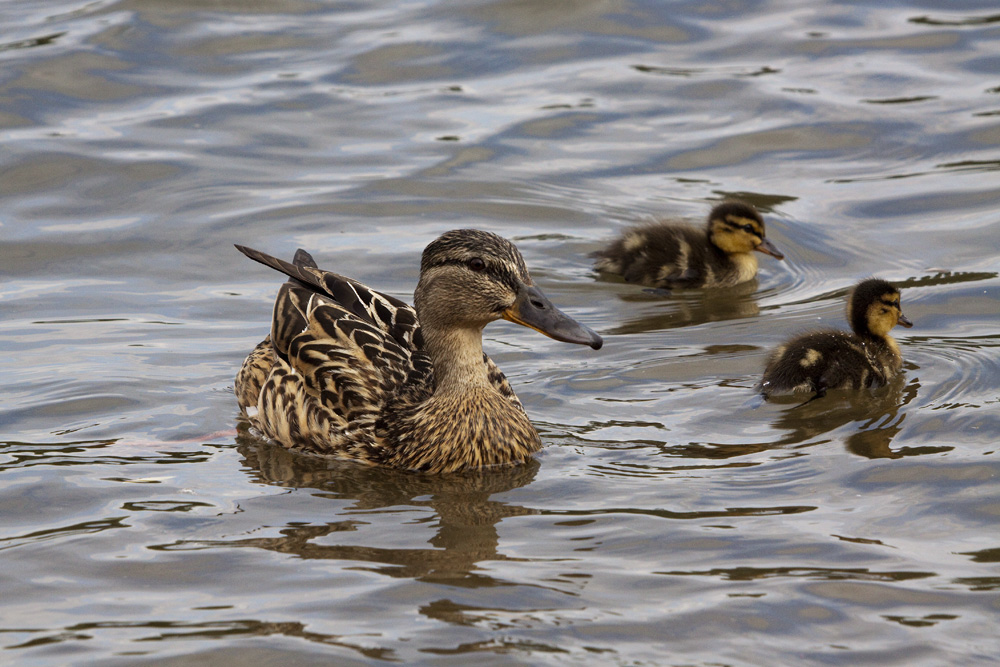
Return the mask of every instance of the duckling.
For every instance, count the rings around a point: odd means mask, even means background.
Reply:
[[[898,324],[909,329],[913,324],[901,311],[899,290],[887,281],[871,277],[856,284],[848,300],[847,315],[853,333],[834,330],[824,330],[799,335],[773,351],[770,355],[762,379],[755,388],[766,398],[776,393],[807,391],[815,392],[814,398],[822,397],[828,390],[846,388],[855,389],[881,387],[900,372],[902,363],[899,347],[888,331]]]
[[[244,255],[290,276],[278,291],[269,335],[249,354],[236,378],[235,391],[241,408],[259,433],[289,449],[372,464],[437,473],[526,462],[542,443],[505,376],[482,350],[482,331],[488,323],[503,318],[562,341],[601,348],[602,337],[559,311],[533,283],[520,253],[512,243],[492,233],[467,229],[447,232],[429,244],[423,252],[413,307],[344,276],[319,269],[309,253],[299,249],[291,263],[237,244]]]
[[[785,257],[765,236],[765,224],[759,212],[751,205],[741,201],[731,200],[716,205],[709,214],[706,228],[702,229],[685,224],[667,221],[642,225],[628,230],[608,247],[591,255],[597,259],[595,267],[599,271],[621,275],[627,281],[658,288],[730,287],[752,279],[757,275],[758,263],[753,250],[781,259]]]

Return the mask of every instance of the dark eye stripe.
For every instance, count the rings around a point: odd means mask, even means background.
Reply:
[[[440,267],[441,266],[453,265],[462,266],[467,268],[467,260],[455,259],[445,259],[432,263],[428,268]]]
[[[743,224],[736,223],[730,220],[726,219],[722,221],[729,227],[735,230],[740,231],[744,231],[762,239],[763,237],[762,233],[758,231],[751,226],[751,229],[747,230],[745,229]]]
[[[505,267],[497,267],[487,263],[485,267],[481,272],[476,272],[480,275],[486,276],[516,292],[520,281],[514,273]],[[460,266],[469,270],[468,261],[454,258],[441,260],[431,264],[428,268],[450,265]]]

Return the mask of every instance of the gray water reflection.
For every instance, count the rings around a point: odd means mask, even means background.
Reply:
[[[485,0],[457,3],[200,2],[51,0],[0,4],[0,388],[1,645],[17,664],[368,664],[392,661],[422,664],[993,664],[996,653],[999,356],[998,89],[996,3],[735,2],[730,4]],[[541,288],[562,308],[607,337],[604,350],[585,359],[499,323],[486,329],[485,347],[508,376],[547,445],[532,466],[444,480],[303,459],[239,435],[232,376],[267,327],[276,278],[251,271],[231,245],[243,242],[284,257],[303,246],[332,268],[409,301],[423,246],[445,229],[484,227],[516,240]],[[701,221],[714,200],[735,195],[759,206],[786,262],[763,262],[756,284],[724,294],[693,291],[658,294],[596,276],[587,255],[626,226],[665,216]],[[752,388],[770,348],[803,328],[844,327],[843,302],[848,287],[871,273],[897,282],[915,327],[897,335],[907,364],[898,385],[809,403],[755,403]]]

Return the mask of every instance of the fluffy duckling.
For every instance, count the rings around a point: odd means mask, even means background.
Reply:
[[[542,444],[502,371],[482,351],[482,330],[488,323],[503,318],[566,342],[602,347],[601,337],[556,309],[533,282],[515,245],[497,235],[477,230],[458,230],[445,233],[425,248],[413,307],[348,278],[318,268],[309,253],[299,249],[292,263],[237,245],[245,255],[289,276],[276,297],[270,335],[251,352],[237,376],[235,388],[239,404],[257,431],[287,448],[315,454],[422,471],[441,472],[525,462]]]
[[[686,224],[667,221],[642,225],[628,230],[607,248],[592,255],[597,258],[595,269],[620,275],[627,281],[658,288],[729,287],[752,279],[757,275],[758,263],[753,250],[770,255],[780,260],[785,256],[766,238],[764,221],[756,209],[746,202],[732,200],[716,205],[711,211],[705,228],[697,228]]]
[[[853,333],[834,330],[825,330],[803,334],[792,339],[771,353],[762,379],[756,387],[766,398],[776,393],[807,391],[815,392],[814,398],[822,397],[827,390],[846,388],[858,389],[881,387],[900,372],[902,363],[899,347],[889,333],[896,324],[909,328],[914,324],[901,312],[899,290],[887,281],[871,277],[858,283],[848,299],[847,314]]]

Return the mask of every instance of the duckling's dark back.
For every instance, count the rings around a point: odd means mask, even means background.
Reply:
[[[783,256],[764,236],[764,220],[752,205],[732,199],[716,205],[709,214],[706,227],[693,227],[686,224],[667,221],[639,226],[626,231],[606,248],[593,254],[597,259],[596,268],[600,271],[622,275],[626,281],[661,288],[730,287],[755,278],[759,266],[753,251],[759,251],[782,260]]]
[[[621,275],[626,281],[652,286],[679,286],[698,287],[704,283],[704,267],[710,263],[718,263],[726,260],[723,252],[709,243],[706,230],[685,224],[653,223],[629,229],[608,247],[592,254],[598,260],[595,266],[598,270]]]
[[[874,363],[879,358],[893,355],[888,347],[870,341],[864,342],[851,333],[832,330],[808,333],[794,338],[771,353],[762,379],[757,388],[763,395],[804,391],[822,395],[828,390],[869,388],[884,385],[894,373],[888,373],[884,363]]]

